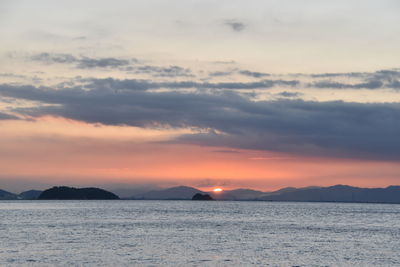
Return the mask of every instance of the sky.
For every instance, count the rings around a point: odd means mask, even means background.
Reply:
[[[0,188],[15,191],[59,185],[119,187],[163,187],[186,185],[206,190],[218,187],[227,189],[250,188],[268,191],[284,187],[325,186],[340,184],[368,187],[383,187],[400,184],[400,24],[400,2],[396,0],[337,0],[245,0],[49,1],[0,0]]]

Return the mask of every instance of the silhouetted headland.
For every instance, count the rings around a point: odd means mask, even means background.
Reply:
[[[43,200],[112,200],[119,199],[119,197],[113,193],[102,189],[96,188],[75,188],[63,186],[59,187],[55,187],[48,189],[44,191],[39,195],[38,199]]]
[[[328,187],[321,187],[313,186],[301,188],[287,187],[276,191],[266,192],[248,189],[223,190],[222,192],[204,192],[192,187],[182,186],[153,191],[131,197],[130,199],[155,200],[169,200],[173,199],[180,200],[192,200],[194,195],[198,194],[202,195],[207,194],[211,196],[214,200],[229,200],[252,201],[283,201],[306,202],[346,202],[369,203],[396,203],[400,204],[400,186],[391,186],[384,188],[362,188],[343,185],[336,185]]]
[[[344,185],[336,185],[329,187],[315,187],[301,188],[278,194],[271,194],[261,197],[260,200],[275,201],[286,201],[309,202],[347,202],[370,203],[395,203],[400,204],[400,186],[391,186],[384,188],[361,188]]]
[[[221,192],[204,192],[196,188],[185,186],[180,186],[158,190],[150,190],[146,192],[137,193],[131,197],[124,199],[147,200],[192,200],[195,195],[208,195],[214,200],[219,200],[260,201],[282,201],[305,202],[344,202],[367,203],[385,203],[400,204],[400,186],[389,186],[385,188],[362,188],[343,185],[336,185],[328,187],[321,187],[313,186],[301,188],[287,187],[276,191],[266,192],[249,189],[244,189],[224,190]],[[102,189],[96,188],[81,188],[81,189],[62,186],[49,189],[42,192],[38,190],[31,190],[23,192],[19,194],[9,192],[4,190],[0,190],[0,200],[23,200],[46,199],[68,199],[75,200],[90,199],[94,200],[111,199],[119,199],[118,195]]]
[[[17,195],[7,191],[3,190],[0,189],[0,200],[12,200],[17,199]]]
[[[37,190],[28,190],[23,192],[18,195],[18,199],[27,200],[33,200],[38,199],[38,198],[43,191]]]
[[[176,186],[178,187],[173,187],[165,189],[159,190],[151,190],[147,192],[145,192],[141,194],[137,194],[131,197],[131,199],[144,200],[189,200],[197,193],[203,193],[203,192],[195,188],[186,186]]]
[[[192,200],[197,200],[206,201],[215,200],[208,194],[202,194],[199,193],[195,194],[192,198]]]

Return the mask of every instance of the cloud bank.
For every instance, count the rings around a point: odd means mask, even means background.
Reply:
[[[184,135],[170,142],[188,143],[211,146],[217,146],[286,152],[310,156],[325,156],[400,160],[400,143],[397,138],[400,134],[400,103],[357,103],[338,101],[323,102],[279,99],[274,101],[255,101],[234,91],[203,92],[199,90],[192,92],[169,91],[159,92],[149,91],[148,85],[136,81],[107,79],[105,80],[94,80],[90,89],[78,87],[65,88],[56,90],[52,88],[30,86],[0,85],[0,95],[7,97],[34,101],[45,104],[27,108],[23,107],[15,108],[12,112],[32,118],[48,115],[58,116],[90,123],[99,123],[107,125],[125,125],[149,128],[194,128],[198,134]]]

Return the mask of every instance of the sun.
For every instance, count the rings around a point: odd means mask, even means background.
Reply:
[[[213,192],[219,193],[217,192],[221,192],[224,190],[221,188],[216,188],[212,190],[214,191]]]

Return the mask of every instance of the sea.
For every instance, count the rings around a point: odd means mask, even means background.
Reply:
[[[0,201],[0,266],[400,266],[400,205],[380,204],[267,202],[246,201],[152,201],[116,200],[114,201]]]

